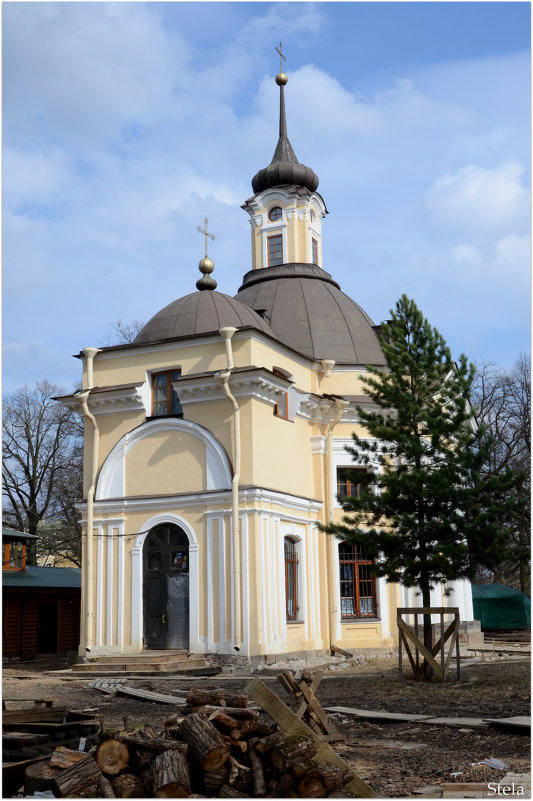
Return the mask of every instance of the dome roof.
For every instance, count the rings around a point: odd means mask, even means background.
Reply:
[[[238,328],[251,326],[273,337],[276,337],[270,326],[251,308],[238,300],[219,292],[206,290],[195,292],[174,301],[160,311],[146,323],[134,340],[134,344],[144,344],[171,338],[191,336],[215,332],[226,325]]]
[[[250,271],[244,276],[243,283],[235,297],[252,309],[265,311],[265,316],[278,339],[292,348],[314,359],[333,359],[339,363],[387,365],[372,321],[364,311],[344,293],[330,275],[317,266],[309,264],[293,263]]]

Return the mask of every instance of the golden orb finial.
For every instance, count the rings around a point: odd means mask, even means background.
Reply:
[[[284,86],[286,85],[288,81],[288,76],[283,72],[279,72],[275,77],[275,81],[278,86]]]
[[[199,261],[198,268],[203,275],[196,283],[197,290],[214,290],[218,284],[210,275],[213,271],[214,267],[214,263],[212,259],[208,257],[207,253],[208,239],[214,240],[215,236],[208,232],[208,220],[206,216],[204,219],[205,229],[200,226],[197,227],[198,232],[205,235],[205,256]]]

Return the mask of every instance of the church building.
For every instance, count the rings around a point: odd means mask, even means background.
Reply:
[[[282,71],[275,77],[280,91],[279,137],[271,163],[252,178],[252,195],[242,205],[251,225],[251,266],[233,297],[217,291],[207,247],[209,231],[205,220],[206,249],[195,291],[170,302],[145,325],[131,344],[82,350],[83,390],[61,400],[85,417],[84,501],[80,504],[84,533],[80,655],[93,657],[140,653],[145,650],[182,649],[192,654],[216,654],[262,661],[290,654],[328,654],[332,645],[345,649],[391,648],[396,641],[396,607],[421,605],[414,592],[373,577],[372,566],[360,549],[320,532],[317,524],[339,519],[343,511],[336,497],[358,493],[358,486],[346,474],[347,469],[370,469],[353,463],[346,451],[353,430],[364,437],[356,407],[371,404],[361,381],[368,365],[388,369],[379,343],[379,328],[324,268],[326,207],[315,171],[299,162],[287,135],[284,94],[287,77]],[[473,621],[470,584],[458,581],[447,596],[436,587],[432,604],[459,607],[462,620]]]

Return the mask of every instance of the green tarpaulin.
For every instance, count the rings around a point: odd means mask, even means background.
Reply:
[[[481,622],[481,629],[522,629],[530,628],[530,599],[523,592],[495,583],[483,585],[472,585],[472,590],[474,617]]]

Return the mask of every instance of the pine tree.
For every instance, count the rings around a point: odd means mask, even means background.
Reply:
[[[424,317],[414,302],[403,295],[392,312],[392,320],[382,326],[382,346],[389,370],[370,367],[363,379],[369,396],[380,409],[374,410],[357,409],[368,438],[353,434],[353,446],[347,449],[358,463],[368,465],[367,472],[353,480],[362,486],[359,497],[339,498],[345,513],[340,524],[328,524],[323,530],[361,548],[367,559],[373,559],[375,574],[402,585],[419,589],[424,607],[430,606],[430,590],[442,582],[473,577],[478,564],[490,566],[497,562],[506,536],[502,522],[514,501],[509,491],[516,479],[510,474],[487,476],[483,469],[491,443],[484,429],[475,424],[469,400],[474,371],[464,355],[455,363],[443,337]],[[424,615],[424,644],[431,652],[432,642],[431,616]],[[429,679],[431,671],[426,663],[425,677]]]

